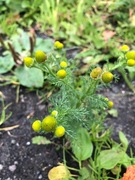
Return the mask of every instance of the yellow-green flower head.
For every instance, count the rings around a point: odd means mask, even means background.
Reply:
[[[113,74],[110,72],[104,72],[102,75],[102,81],[105,83],[110,83],[113,79]]]
[[[90,77],[94,79],[98,78],[101,74],[102,73],[102,69],[100,67],[96,67],[98,68],[95,68],[91,71],[90,76]]]
[[[57,122],[55,118],[54,117],[49,115],[50,116],[45,117],[42,122],[42,130],[46,131],[47,132],[51,132],[55,130]]]
[[[108,101],[108,108],[111,109],[114,105],[113,101]]]
[[[125,54],[127,55],[125,55],[127,59],[135,59],[135,51],[130,51]]]
[[[56,128],[54,133],[56,137],[60,137],[64,136],[65,132],[65,128],[63,126],[59,126]]]
[[[24,60],[24,64],[28,67],[31,67],[32,66],[34,62],[33,58],[29,57],[26,57],[22,60]]]
[[[61,63],[60,61],[60,67],[65,68],[68,66],[67,62],[66,61],[62,61]]]
[[[67,74],[65,70],[63,69],[62,69],[57,72],[57,76],[62,79],[66,77]]]
[[[54,46],[56,49],[62,49],[64,46],[61,42],[57,41],[55,41]]]
[[[32,123],[32,128],[35,132],[39,132],[41,129],[41,121],[39,120],[37,120]]]
[[[108,102],[110,100],[108,98],[104,98],[104,100]]]
[[[131,66],[135,66],[135,60],[134,59],[130,59],[127,61],[127,65],[133,67]]]
[[[58,111],[54,110],[51,112],[51,114],[54,118],[55,117],[58,115]]]
[[[37,50],[35,53],[35,58],[38,63],[42,63],[43,62],[47,59],[47,55],[42,51],[41,50]]]
[[[123,45],[123,47],[122,45],[120,49],[124,52],[130,51],[129,50],[129,46],[125,45]]]

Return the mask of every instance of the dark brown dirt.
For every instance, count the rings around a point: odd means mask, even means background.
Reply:
[[[32,138],[38,134],[32,131],[31,127],[31,123],[33,119],[42,119],[47,113],[47,108],[48,104],[40,103],[41,98],[37,96],[35,92],[28,92],[26,88],[21,87],[19,95],[19,101],[20,102],[16,103],[16,88],[10,85],[1,87],[0,90],[5,97],[5,105],[12,103],[7,110],[7,115],[11,110],[12,115],[0,128],[10,127],[15,125],[19,125],[19,127],[9,130],[4,131],[0,130],[0,180],[37,180],[39,179],[48,180],[47,176],[48,172],[52,167],[56,166],[58,162],[62,162],[62,150],[57,151],[56,146],[52,144],[48,145],[36,145],[32,144]],[[110,114],[108,117],[105,124],[107,127],[111,125],[113,129],[113,135],[114,139],[118,140],[118,132],[123,131],[127,137],[129,141],[130,145],[133,149],[133,153],[135,154],[135,95],[127,88],[125,84],[121,83],[117,84],[113,83],[112,87],[105,89],[100,92],[113,101],[115,105],[114,107],[118,112],[118,117],[112,117]],[[1,109],[1,102],[0,107]]]
[[[129,90],[125,84],[123,83],[117,83],[119,84],[114,84],[110,89],[106,89],[103,93],[104,95],[114,102],[114,107],[117,111],[118,113],[118,117],[114,117],[110,116],[108,117],[106,122],[107,126],[112,126],[113,130],[113,136],[115,140],[118,140],[118,135],[119,131],[121,131],[125,134],[128,139],[130,147],[132,147],[135,155],[135,94]]]
[[[0,131],[0,180],[35,180],[42,179],[47,180],[47,174],[49,170],[59,162],[63,162],[61,160],[62,155],[61,155],[56,151],[56,147],[53,145],[36,145],[32,144],[32,138],[38,134],[32,131],[31,126],[31,119],[36,118],[43,118],[47,112],[46,105],[39,103],[40,99],[37,97],[35,92],[27,93],[25,89],[20,89],[20,98],[18,103],[15,102],[16,98],[16,93],[15,89],[11,86],[0,87],[0,91],[4,94],[5,98],[5,104],[13,103],[7,110],[7,115],[10,110],[13,113],[9,120],[6,121],[0,128],[9,127],[16,125],[20,126],[10,131]]]

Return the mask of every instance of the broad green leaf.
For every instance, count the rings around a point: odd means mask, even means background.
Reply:
[[[123,151],[122,150],[123,156],[119,163],[125,166],[126,167],[130,166],[132,163],[132,158],[131,158]]]
[[[35,144],[39,145],[42,144],[51,144],[51,141],[46,138],[47,137],[41,136],[37,136],[32,138],[32,143]]]
[[[6,73],[12,69],[15,63],[14,62],[13,57],[12,59],[11,55],[7,55],[3,57],[0,57],[0,74]]]
[[[14,34],[11,38],[12,44],[14,48],[16,51],[17,52],[21,54],[24,50],[27,50],[27,52],[30,48],[29,34],[28,33],[23,31],[23,30],[18,28],[17,34]]]
[[[97,159],[97,163],[100,168],[103,168],[108,170],[114,168],[117,164],[121,162],[121,160],[123,157],[123,151],[120,151],[116,149],[111,149],[109,150],[104,150],[100,152],[100,154]]]
[[[31,2],[29,0],[26,0],[22,1],[22,5],[21,3],[22,8],[30,8],[31,6]]]
[[[43,72],[40,70],[36,68],[32,67],[33,68],[28,68],[24,66],[25,67],[19,67],[15,70],[15,74],[19,81],[21,85],[28,87],[34,87],[38,88],[43,86],[44,80]]]
[[[18,0],[14,1],[15,0],[9,0],[11,1],[6,1],[6,6],[7,4],[8,8],[12,10],[12,11],[19,12],[23,11],[23,8],[21,6],[22,1]]]
[[[35,8],[39,8],[40,4],[41,6],[43,2],[43,0],[37,0],[39,1],[35,0],[34,1],[32,4],[32,7]]]
[[[89,178],[90,174],[89,170],[85,167],[84,167],[80,169],[79,174],[82,176],[77,179],[79,180],[85,180]]]
[[[77,133],[72,144],[72,148],[73,152],[78,160],[79,161],[85,160],[90,157],[91,157],[93,150],[93,145],[91,141],[90,136],[86,129],[82,128],[80,128],[77,132]]]
[[[44,52],[48,53],[53,50],[53,43],[52,39],[48,38],[49,39],[37,38],[36,41],[36,45],[34,49],[34,51],[39,50],[43,50]]]
[[[128,140],[122,131],[120,131],[119,134],[119,138],[125,150],[126,151],[128,147],[128,143],[129,145]]]

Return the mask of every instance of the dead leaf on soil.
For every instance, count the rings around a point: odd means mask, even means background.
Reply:
[[[19,127],[19,125],[15,125],[13,126],[2,128],[0,128],[0,131],[7,131],[12,130]]]
[[[48,176],[49,180],[58,180],[69,179],[71,176],[70,172],[64,164],[60,164],[59,166],[53,168],[49,171]]]
[[[106,42],[116,34],[116,32],[109,30],[105,30],[102,34],[104,39]]]

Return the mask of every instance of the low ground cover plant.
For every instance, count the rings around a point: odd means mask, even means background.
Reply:
[[[125,45],[121,47],[120,57],[117,62],[113,65],[109,63],[102,67],[98,65],[92,66],[89,69],[85,74],[81,74],[81,72],[77,66],[76,61],[66,59],[66,53],[63,48],[64,46],[60,41],[56,41],[53,46],[54,46],[53,50],[49,53],[39,50],[36,51],[33,56],[23,58],[26,68],[35,68],[40,69],[44,75],[44,82],[51,87],[51,91],[48,94],[50,104],[47,115],[42,119],[35,120],[32,124],[32,129],[42,135],[45,133],[51,133],[53,138],[63,138],[63,163],[49,171],[48,177],[50,180],[65,179],[71,179],[86,180],[84,179],[101,180],[118,179],[123,176],[122,167],[126,168],[135,163],[135,159],[127,153],[128,145],[128,141],[124,134],[120,131],[119,134],[120,143],[114,141],[111,137],[111,129],[103,127],[109,109],[113,108],[114,104],[109,97],[105,97],[96,91],[103,87],[111,86],[111,82],[118,80],[118,77],[114,74],[114,70],[118,70],[122,69],[124,73],[127,66],[135,66],[135,51],[129,51],[129,47]],[[65,153],[70,153],[71,158],[78,163],[78,168],[70,167],[66,166],[66,157]],[[77,173],[72,174],[69,170],[73,170]],[[128,83],[131,84],[125,73]]]

